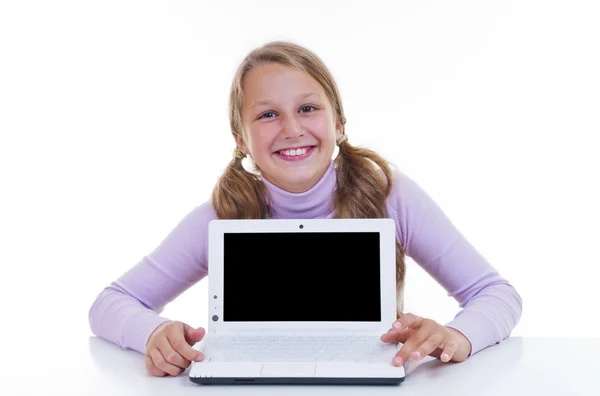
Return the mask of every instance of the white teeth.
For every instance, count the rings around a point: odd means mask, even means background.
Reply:
[[[297,156],[306,154],[307,150],[306,148],[303,148],[299,149],[294,149],[282,151],[279,152],[286,156]]]

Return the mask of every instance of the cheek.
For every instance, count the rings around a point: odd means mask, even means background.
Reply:
[[[325,117],[314,117],[306,119],[305,123],[305,127],[319,138],[325,140],[332,136],[335,136],[335,127],[331,120]]]
[[[264,151],[266,150],[270,152],[271,147],[277,134],[277,127],[274,125],[275,123],[266,124],[258,125],[250,130],[248,135],[249,137],[249,147],[251,151],[255,152],[255,155],[264,155]]]

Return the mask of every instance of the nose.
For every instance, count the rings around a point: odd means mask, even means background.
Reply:
[[[285,115],[282,125],[282,130],[281,132],[284,137],[290,139],[294,139],[300,137],[304,135],[304,127],[301,122],[295,114],[291,115]]]

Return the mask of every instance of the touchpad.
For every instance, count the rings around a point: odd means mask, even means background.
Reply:
[[[315,373],[316,365],[315,363],[305,363],[283,362],[274,362],[272,363],[263,363],[262,367],[261,376],[266,377],[313,377]]]

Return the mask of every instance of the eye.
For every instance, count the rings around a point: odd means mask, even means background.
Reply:
[[[273,115],[274,117],[274,113],[270,111],[269,111],[267,112],[266,112],[262,114],[258,117],[259,119],[268,118],[272,118]]]
[[[301,112],[311,112],[317,109],[315,108],[317,107],[310,105],[306,105],[301,108]]]

